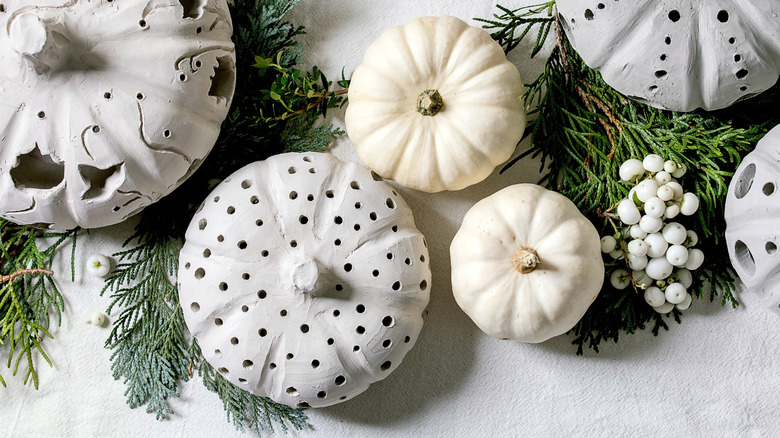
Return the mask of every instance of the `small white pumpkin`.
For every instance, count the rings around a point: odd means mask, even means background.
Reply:
[[[363,61],[355,70],[351,80],[345,121],[348,134],[364,163],[381,176],[394,180],[403,186],[427,192],[458,190],[484,180],[495,168],[511,156],[525,129],[525,113],[522,102],[523,86],[518,69],[507,60],[503,50],[484,30],[471,26],[454,17],[423,17],[386,31],[368,48]]]
[[[176,0],[56,1],[4,0],[0,9],[0,164],[0,216],[20,224],[31,224],[44,228],[68,229],[77,226],[92,228],[118,223],[172,191],[195,171],[212,148],[231,102],[235,84],[235,57],[230,14],[225,0]]]
[[[736,171],[730,184],[725,205],[725,218],[727,225],[725,235],[731,262],[742,282],[751,290],[765,292],[769,307],[780,316],[780,254],[778,250],[780,243],[780,194],[777,189],[780,185],[780,126],[770,131],[744,159]]]
[[[475,204],[467,213],[450,246],[453,293],[458,304],[485,333],[497,338],[537,343],[567,332],[579,321],[598,294],[604,281],[605,270],[601,255],[601,242],[597,231],[570,200],[560,194],[532,184],[519,184],[505,188]]]
[[[711,0],[642,0],[620,1],[592,0],[558,0],[556,4],[569,39],[588,66],[600,71],[605,81],[621,93],[661,108],[678,111],[691,111],[697,108],[712,110],[720,109],[766,90],[777,82],[780,71],[780,3],[776,0],[732,0],[727,2]]]
[[[205,359],[226,378],[240,388],[290,406],[325,407],[356,396],[394,370],[414,344],[423,325],[422,313],[428,302],[431,278],[425,239],[415,227],[412,212],[391,186],[362,166],[342,162],[328,154],[316,153],[282,154],[240,169],[216,188],[193,219],[181,251],[179,278],[180,300],[187,325],[200,344]]]

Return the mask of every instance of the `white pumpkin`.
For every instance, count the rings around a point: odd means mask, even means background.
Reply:
[[[720,109],[766,90],[776,83],[780,74],[780,24],[780,3],[776,0],[734,0],[730,1],[672,0],[642,0],[620,1],[588,0],[558,0],[556,4],[569,40],[588,66],[600,71],[606,83],[622,93],[658,107],[678,111],[691,111],[697,108],[712,110]]]
[[[17,223],[31,224],[46,228],[100,227],[120,222],[173,190],[198,167],[214,145],[232,99],[235,83],[235,58],[231,20],[226,0],[119,0],[115,1],[63,0],[4,0],[0,12],[0,118],[0,216]]]
[[[458,304],[480,329],[493,337],[537,343],[567,332],[579,321],[598,294],[604,281],[605,270],[600,251],[600,238],[593,224],[585,218],[571,201],[562,195],[532,184],[519,184],[505,188],[475,204],[467,213],[450,246],[453,294]]]
[[[349,103],[345,119],[347,132],[364,163],[381,176],[394,180],[404,186],[428,192],[458,190],[481,181],[511,156],[525,129],[525,113],[522,102],[523,86],[518,69],[507,60],[501,48],[484,30],[471,26],[454,17],[423,17],[386,31],[368,48],[362,63],[354,70],[349,89]]]
[[[350,399],[397,368],[415,342],[423,324],[422,313],[429,299],[431,277],[426,242],[415,226],[411,211],[391,186],[360,165],[343,163],[327,153],[283,154],[244,167],[225,180],[210,195],[190,225],[180,257],[179,285],[180,300],[188,327],[199,342],[205,359],[237,387],[287,405],[321,407]]]
[[[730,184],[725,205],[725,218],[727,225],[725,236],[732,265],[742,281],[750,290],[765,292],[769,307],[780,316],[780,255],[777,250],[780,245],[780,229],[778,221],[780,217],[780,198],[777,190],[780,185],[780,127],[775,127],[757,145],[754,151],[746,156],[736,171]]]

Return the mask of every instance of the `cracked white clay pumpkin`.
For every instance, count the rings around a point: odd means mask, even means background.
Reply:
[[[776,127],[765,136],[751,153],[746,156],[736,171],[730,184],[725,205],[725,218],[727,225],[725,234],[730,258],[733,266],[743,283],[751,290],[765,292],[769,308],[780,315],[780,264],[778,249],[780,242],[780,194],[777,189],[780,185],[780,127]]]
[[[0,9],[0,113],[0,216],[15,222],[47,228],[99,227],[119,223],[173,190],[197,168],[213,146],[230,105],[235,85],[235,58],[231,20],[225,0],[69,0],[4,0]]]
[[[518,69],[509,62],[500,46],[484,31],[453,17],[423,17],[385,31],[368,49],[361,64],[355,70],[350,82],[349,101],[345,119],[347,132],[363,162],[381,176],[394,180],[403,186],[427,192],[461,189],[486,179],[495,168],[511,156],[525,129],[525,113],[522,102],[523,86]]]
[[[708,110],[721,109],[766,90],[777,83],[780,71],[780,3],[776,0],[638,0],[624,1],[602,0],[558,0],[556,4],[569,39],[588,66],[600,71],[606,83],[622,93],[655,106],[676,111],[691,111],[697,108]]]
[[[393,188],[364,167],[321,153],[293,153],[279,155],[244,167],[225,180],[209,196],[188,229],[180,257],[179,285],[180,300],[188,327],[199,343],[207,361],[237,387],[290,406],[324,407],[351,399],[394,370],[415,343],[423,324],[422,313],[428,302],[431,277],[426,242],[415,226],[411,211]]]
[[[505,188],[475,204],[467,213],[450,246],[453,294],[458,304],[482,331],[496,338],[538,343],[568,331],[580,320],[601,289],[605,271],[601,256],[599,235],[592,223],[586,219],[572,202],[561,194],[530,184],[519,184]]]

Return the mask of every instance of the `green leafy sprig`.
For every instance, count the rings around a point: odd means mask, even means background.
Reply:
[[[44,232],[29,226],[17,225],[4,219],[0,219],[0,346],[8,346],[8,356],[6,364],[14,376],[22,370],[24,384],[31,382],[37,390],[39,383],[35,357],[36,352],[50,367],[53,363],[42,346],[43,338],[54,338],[49,331],[54,321],[58,327],[61,323],[64,306],[64,299],[53,279],[52,262],[57,249],[70,237],[75,250],[77,230],[66,232]],[[7,386],[5,381],[0,374],[0,385]],[[71,276],[75,275],[71,265]]]
[[[691,224],[684,224],[701,236],[699,247],[707,254],[704,266],[696,271],[692,295],[700,298],[721,296],[721,304],[738,305],[733,293],[734,282],[724,238],[725,222],[723,211],[729,180],[741,159],[770,128],[780,123],[780,114],[773,110],[780,101],[777,87],[756,99],[716,112],[699,111],[687,114],[661,110],[627,98],[606,84],[599,73],[586,65],[570,44],[561,28],[553,2],[512,10],[501,8],[502,13],[486,25],[507,51],[516,47],[535,25],[540,27],[531,53],[537,53],[544,43],[551,25],[555,30],[555,44],[540,76],[529,84],[524,98],[532,120],[527,128],[532,140],[531,148],[509,163],[503,171],[528,155],[541,159],[542,184],[560,192],[572,200],[603,234],[611,234],[610,220],[613,207],[628,195],[628,187],[619,181],[618,168],[628,158],[642,158],[651,153],[682,163],[689,169],[684,179],[685,189],[699,195],[701,207]],[[654,311],[634,289],[615,290],[607,279],[599,296],[572,331],[580,355],[585,346],[597,351],[602,340],[617,341],[621,332],[632,333],[652,323],[653,334],[668,328],[665,318]],[[609,261],[607,273],[620,266],[626,261]],[[681,314],[675,309],[670,316],[679,323]],[[519,36],[515,36],[516,29],[523,29]]]

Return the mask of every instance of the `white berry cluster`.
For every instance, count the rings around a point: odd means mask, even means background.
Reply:
[[[617,205],[617,214],[623,225],[614,236],[606,236],[601,239],[602,252],[607,253],[615,259],[626,259],[631,272],[625,269],[617,269],[610,275],[611,283],[616,289],[624,289],[633,283],[644,292],[644,300],[659,313],[668,313],[676,307],[680,310],[685,310],[691,305],[692,298],[688,291],[693,279],[691,271],[698,269],[704,261],[704,252],[694,247],[698,241],[697,233],[672,220],[680,215],[691,216],[699,209],[699,199],[695,194],[685,191],[677,179],[684,175],[685,167],[670,160],[666,160],[652,153],[641,160],[631,159],[623,163],[619,170],[621,180],[634,184],[627,197]]]

